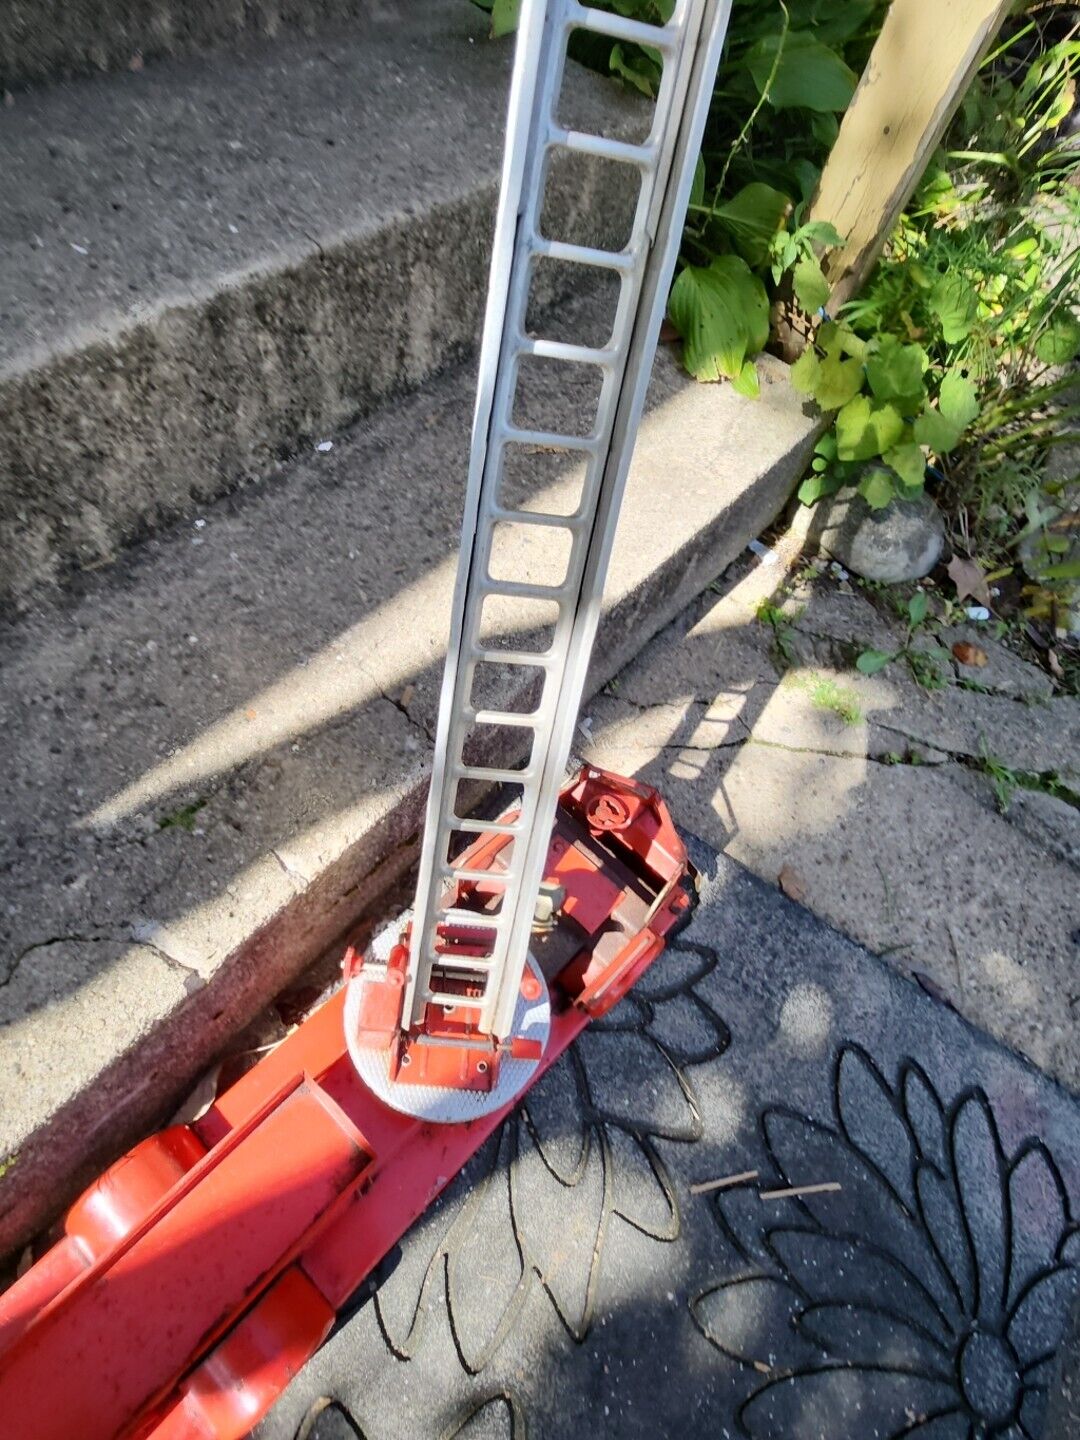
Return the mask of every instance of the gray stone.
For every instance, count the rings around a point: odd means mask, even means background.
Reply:
[[[510,45],[485,43],[487,20],[464,0],[419,0],[407,6],[366,6],[355,24],[318,39],[290,38],[20,96],[0,125],[0,168],[9,195],[0,242],[0,600],[23,596],[35,583],[113,558],[120,546],[223,493],[274,471],[284,454],[306,449],[390,396],[414,387],[470,351],[481,321],[502,147]],[[634,193],[630,171],[563,153],[555,156],[544,224],[561,237],[618,248]],[[581,128],[633,138],[647,107],[625,89],[570,64],[566,97]],[[530,304],[535,314],[583,282],[581,266],[539,268]]]
[[[698,844],[691,853],[703,876],[701,904],[690,925],[607,1020],[590,1028],[409,1234],[378,1275],[373,1292],[298,1376],[256,1433],[257,1440],[293,1440],[324,1420],[327,1395],[341,1408],[326,1436],[347,1440],[346,1419],[364,1437],[560,1437],[581,1435],[743,1437],[747,1440],[900,1440],[969,1440],[973,1433],[1009,1435],[1003,1420],[1019,1412],[1026,1436],[1042,1436],[1054,1353],[1061,1342],[1077,1282],[1074,1218],[1080,1194],[1080,1116],[1076,1101],[869,954],[722,856]],[[841,1188],[799,1198],[762,1199],[760,1192],[827,1183]],[[695,1195],[690,1186],[750,1171],[755,1182]]]
[[[934,502],[926,495],[912,501],[894,501],[882,510],[872,510],[855,490],[846,489],[819,502],[813,515],[810,534],[826,552],[855,574],[869,580],[892,583],[915,580],[928,575],[940,558],[944,547],[944,524]]]
[[[61,1207],[92,1163],[104,1162],[168,1110],[227,1040],[393,883],[415,856],[449,618],[474,382],[470,367],[460,367],[337,440],[331,453],[304,455],[263,486],[202,509],[198,517],[83,581],[80,594],[44,603],[0,633],[0,727],[8,738],[6,803],[0,816],[0,868],[5,878],[0,933],[0,1156],[18,1152],[21,1163],[0,1180],[0,1253]],[[763,361],[759,402],[689,381],[666,350],[659,357],[616,540],[590,685],[599,688],[778,513],[803,465],[814,431],[779,362]],[[122,985],[95,1000],[91,980],[122,969],[127,947],[155,955],[167,988],[146,998],[155,1015],[136,1036],[128,1032]],[[518,500],[547,506],[572,491],[576,473],[533,455],[514,481]],[[493,643],[518,642],[531,621],[521,604],[498,616]],[[43,1058],[75,1045],[78,1053],[19,1080],[29,1042]],[[596,300],[558,314],[579,329],[598,313]],[[579,386],[543,393],[563,405],[583,405]],[[86,1026],[67,1023],[82,997],[88,1006]]]

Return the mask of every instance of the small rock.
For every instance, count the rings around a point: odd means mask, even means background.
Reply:
[[[932,500],[925,495],[914,501],[894,501],[884,509],[873,511],[855,490],[846,489],[820,501],[815,511],[811,534],[825,551],[849,570],[868,580],[889,583],[917,580],[927,575],[939,560],[944,546],[945,535],[943,521]]]

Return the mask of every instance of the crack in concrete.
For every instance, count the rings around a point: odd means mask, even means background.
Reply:
[[[63,934],[34,942],[27,946],[14,957],[4,977],[0,981],[0,990],[8,985],[15,977],[24,960],[35,951],[48,948],[58,944],[124,943],[117,936],[109,934],[84,935],[78,934]]]
[[[269,854],[276,860],[287,875],[300,883],[306,888],[310,883],[310,878],[290,865],[277,849],[270,847]]]

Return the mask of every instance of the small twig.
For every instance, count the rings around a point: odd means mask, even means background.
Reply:
[[[773,83],[778,72],[790,28],[790,16],[784,0],[779,0],[780,8],[783,13],[783,21],[778,40],[777,49],[771,68],[760,96],[728,153],[716,189],[717,196],[722,192],[733,159],[742,147],[750,133],[758,115],[769,97]]]
[[[842,1188],[840,1182],[824,1182],[824,1183],[792,1187],[767,1191],[759,1191],[759,1197],[762,1201],[784,1198],[791,1198],[824,1193],[839,1192]]]
[[[712,1180],[697,1183],[690,1185],[689,1190],[690,1194],[695,1195],[714,1191],[731,1187],[756,1180],[759,1174],[758,1170],[751,1170]]]

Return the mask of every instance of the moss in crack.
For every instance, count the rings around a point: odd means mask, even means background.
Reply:
[[[856,693],[848,687],[840,685],[832,678],[812,674],[806,677],[805,683],[811,702],[815,708],[835,714],[847,725],[856,725],[862,721],[863,715]]]
[[[1080,810],[1080,793],[1067,784],[1056,771],[1039,772],[1027,771],[1012,767],[988,750],[984,745],[979,756],[973,758],[970,763],[990,780],[1000,813],[1007,814],[1017,790],[1021,789],[1049,796]]]

